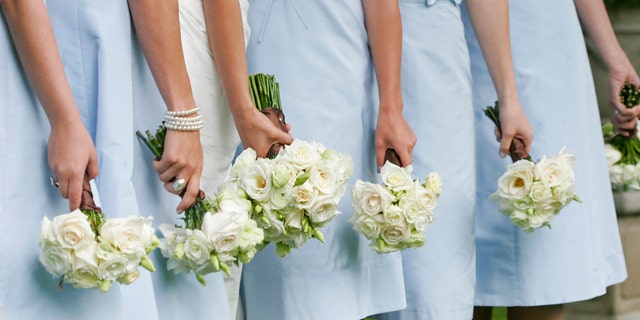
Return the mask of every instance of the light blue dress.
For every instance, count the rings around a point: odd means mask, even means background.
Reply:
[[[305,140],[317,140],[327,147],[351,154],[354,164],[354,175],[350,182],[360,179],[369,180],[375,173],[374,133],[376,109],[372,61],[370,57],[361,0],[328,1],[324,0],[297,1],[293,0],[269,1],[250,1],[249,19],[252,35],[248,49],[249,71],[275,74],[279,83],[286,120],[291,124],[293,136]],[[339,206],[341,213],[323,231],[327,242],[323,244],[313,238],[284,258],[276,257],[273,246],[268,246],[243,268],[242,297],[248,319],[272,320],[291,319],[361,319],[368,315],[401,309],[406,307],[400,254],[377,255],[368,245],[368,241],[353,230],[348,220],[352,214],[350,196],[346,193]]]
[[[166,273],[159,252],[155,253],[155,264],[158,271],[152,275],[143,270],[139,279],[129,286],[115,284],[105,295],[96,290],[75,289],[66,284],[61,292],[55,292],[59,279],[53,279],[38,262],[40,221],[45,214],[50,218],[68,211],[68,204],[48,182],[50,171],[47,164],[46,146],[50,128],[45,116],[23,76],[3,20],[0,26],[0,57],[2,62],[0,76],[0,109],[2,113],[0,127],[0,178],[4,181],[19,181],[12,185],[3,184],[0,199],[0,319],[152,319],[228,319],[229,315],[224,287],[220,275],[208,277],[208,287],[203,287],[191,277],[177,277]],[[110,217],[121,217],[137,214],[154,216],[154,225],[176,221],[175,209],[178,199],[165,191],[152,168],[150,152],[135,139],[134,130],[156,128],[160,122],[164,106],[133,35],[127,1],[48,0],[47,5],[65,69],[79,111],[97,149],[100,173],[94,193],[105,213]]]
[[[599,115],[588,57],[574,2],[569,0],[510,0],[511,39],[517,86],[520,100],[534,131],[531,153],[534,158],[558,153],[564,145],[576,158],[575,174],[577,194],[584,200],[583,204],[573,203],[566,207],[552,223],[552,229],[540,229],[532,233],[525,233],[511,224],[508,218],[498,212],[496,204],[487,198],[496,188],[497,181],[511,160],[497,157],[498,144],[495,140],[493,124],[482,113],[481,108],[494,104],[496,96],[479,48],[472,31],[468,33],[474,85],[474,103],[476,120],[478,189],[476,225],[477,267],[476,306],[527,306],[557,304],[588,299],[605,293],[605,288],[626,279],[626,272],[604,154]]]
[[[437,172],[442,176],[443,190],[434,214],[435,220],[426,231],[426,242],[424,246],[416,250],[409,249],[402,252],[407,302],[407,309],[383,316],[388,319],[471,319],[473,310],[473,295],[475,276],[475,258],[473,228],[473,214],[475,197],[474,126],[469,58],[458,1],[442,0],[399,0],[403,26],[403,41],[402,82],[405,116],[418,138],[413,154],[413,176],[423,180],[429,172]]]

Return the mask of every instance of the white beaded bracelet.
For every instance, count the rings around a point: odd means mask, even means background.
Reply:
[[[164,122],[163,125],[166,129],[178,131],[197,131],[203,128],[204,124],[204,122],[200,121],[200,122],[184,124],[180,123],[170,122]]]
[[[194,122],[201,121],[202,117],[203,116],[199,115],[192,117],[181,117],[165,115],[163,117],[165,121],[172,122],[170,121],[181,122]]]
[[[165,116],[179,116],[177,117],[189,115],[196,113],[200,110],[200,106],[196,106],[192,109],[181,111],[165,111]]]

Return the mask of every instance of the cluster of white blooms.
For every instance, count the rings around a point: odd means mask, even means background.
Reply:
[[[192,270],[200,282],[205,284],[203,275],[221,270],[230,275],[229,264],[247,263],[253,258],[264,238],[263,230],[258,227],[256,221],[250,219],[251,202],[246,199],[246,195],[232,184],[222,184],[215,200],[204,199],[210,202],[211,210],[205,213],[202,219],[202,223],[200,229],[190,229],[169,224],[163,224],[159,228],[163,235],[160,246],[161,251],[164,257],[168,258],[167,268],[177,273],[188,273]]]
[[[274,159],[257,158],[254,150],[248,148],[239,155],[231,169],[228,183],[236,184],[247,196],[251,203],[251,215],[264,230],[265,243],[275,243],[277,256],[286,256],[292,248],[298,248],[310,238],[315,238],[324,242],[323,233],[319,230],[339,214],[338,203],[344,194],[347,182],[353,170],[353,164],[350,156],[327,148],[316,142],[307,142],[295,139],[291,145],[284,147]]]
[[[549,158],[545,157],[535,163],[528,160],[520,160],[508,166],[507,171],[498,179],[498,190],[489,197],[498,203],[500,211],[509,217],[514,224],[529,232],[544,226],[550,227],[553,219],[561,210],[573,200],[580,202],[582,201],[575,195],[574,188],[575,179],[573,170],[575,162],[575,157],[567,153],[565,146],[558,155]]]
[[[371,241],[370,246],[379,253],[383,253],[422,246],[426,241],[424,233],[427,227],[433,220],[433,213],[442,189],[442,179],[436,172],[428,174],[424,184],[411,178],[411,167],[400,167],[388,161],[381,169],[382,184],[375,184],[358,180],[352,190],[354,214],[350,221],[354,225],[354,229]]]
[[[605,144],[605,153],[607,161],[611,185],[613,190],[618,191],[636,191],[640,190],[640,162],[636,163],[619,163],[622,157],[622,153],[611,144]]]
[[[147,256],[159,243],[152,226],[152,218],[136,216],[109,219],[100,226],[98,234],[93,231],[87,214],[80,210],[76,210],[70,213],[58,215],[51,222],[47,217],[43,218],[39,244],[41,248],[40,260],[48,272],[55,277],[63,276],[63,281],[79,288],[98,288],[104,293],[111,287],[113,280],[123,284],[128,284],[136,280],[140,274],[138,269],[139,265],[153,272],[155,268]]]

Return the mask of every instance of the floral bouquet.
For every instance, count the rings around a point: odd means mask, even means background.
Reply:
[[[411,248],[417,248],[422,246],[426,240],[424,233],[427,227],[433,220],[433,212],[442,189],[442,181],[440,176],[434,172],[430,173],[422,184],[417,180],[411,178],[412,167],[401,167],[398,160],[389,160],[389,152],[387,152],[387,160],[380,172],[383,184],[375,184],[358,180],[352,190],[354,214],[350,221],[354,225],[354,229],[371,241],[370,245],[377,253],[386,253]],[[392,150],[391,155],[397,155]]]
[[[543,226],[551,227],[551,221],[562,209],[572,201],[583,202],[574,192],[575,179],[573,170],[575,162],[575,157],[567,152],[564,146],[559,154],[552,157],[546,157],[534,162],[524,149],[524,144],[518,138],[514,138],[514,143],[510,146],[511,157],[514,163],[509,165],[506,172],[498,179],[498,190],[488,198],[497,202],[502,213],[508,216],[514,224],[520,227],[526,232],[531,232]],[[484,109],[485,114],[495,123],[497,128],[500,129],[498,101],[495,106]]]
[[[342,154],[326,148],[317,142],[307,142],[296,139],[291,145],[281,149],[273,159],[257,158],[254,149],[246,148],[237,158],[231,169],[228,184],[237,186],[237,190],[245,194],[251,203],[251,216],[265,232],[264,246],[272,241],[276,246],[275,253],[282,258],[290,253],[291,249],[300,247],[310,238],[315,238],[324,243],[324,236],[320,230],[339,214],[338,204],[345,192],[347,181],[353,170],[352,160],[348,154]]]
[[[628,137],[616,134],[612,123],[608,122],[603,127],[603,134],[605,142],[605,152],[609,169],[609,174],[613,191],[619,191],[640,190],[640,140],[637,129]],[[631,108],[640,104],[640,91],[632,84],[626,83],[621,90],[620,95],[621,101],[626,107]]]
[[[201,190],[195,204],[184,212],[184,226],[168,224],[162,224],[159,228],[163,236],[160,242],[160,248],[164,257],[168,259],[167,268],[179,274],[193,272],[200,283],[206,284],[203,275],[221,270],[230,276],[229,264],[248,263],[255,254],[264,237],[262,229],[258,228],[257,223],[249,217],[249,212],[252,208],[251,203],[243,192],[232,185],[223,184],[214,199],[207,198]],[[154,135],[148,130],[145,135],[138,131],[138,135],[159,160],[162,155],[166,128],[161,126]]]
[[[320,229],[326,225],[338,214],[338,203],[344,194],[347,182],[354,168],[350,156],[326,148],[319,143],[296,140],[288,147],[275,143],[268,152],[268,158],[257,158],[256,152],[250,148],[245,149],[235,160],[225,185],[225,190],[234,190],[250,203],[248,213],[264,231],[264,240],[261,247],[273,242],[277,256],[283,257],[290,253],[292,248],[297,248],[313,237],[324,243],[324,237]],[[280,101],[279,86],[273,75],[255,74],[249,76],[249,85],[252,101],[258,110],[264,114],[281,130],[288,132]]]
[[[132,217],[107,219],[100,209],[94,204],[90,183],[86,179],[84,183],[81,207],[69,213],[58,215],[51,222],[46,216],[43,218],[39,244],[41,248],[40,260],[48,272],[55,277],[63,276],[57,290],[62,289],[62,283],[66,282],[77,288],[99,288],[102,293],[108,291],[114,281],[124,284],[130,284],[140,276],[138,265],[152,272],[156,270],[148,255],[159,243],[152,226],[152,217],[130,216]]]

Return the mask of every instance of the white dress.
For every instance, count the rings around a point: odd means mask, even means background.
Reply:
[[[196,104],[201,107],[200,113],[205,123],[200,132],[201,140],[204,152],[204,163],[201,181],[201,189],[208,195],[213,195],[225,177],[240,141],[228,104],[224,90],[220,81],[210,47],[204,14],[202,0],[179,0],[179,8],[181,36],[186,65],[191,83],[193,93]],[[224,276],[232,316],[238,307],[241,268],[232,267],[232,277]],[[249,39],[249,26],[246,20],[249,6],[247,0],[239,0],[244,28],[244,42],[246,47]]]
[[[584,200],[584,204],[570,203],[552,222],[552,229],[543,228],[527,234],[513,225],[508,218],[497,211],[497,205],[486,197],[496,190],[497,180],[511,160],[497,157],[498,144],[495,140],[493,124],[482,113],[481,109],[494,103],[496,96],[478,45],[472,32],[468,31],[474,88],[474,105],[476,118],[478,190],[476,213],[477,277],[475,303],[481,306],[528,306],[557,304],[588,299],[605,293],[606,286],[624,281],[626,272],[606,164],[599,115],[592,77],[582,32],[573,0],[515,0],[509,2],[510,10],[512,52],[520,101],[535,133],[531,153],[534,159],[558,153],[564,145],[576,158],[575,175],[577,195]]]

